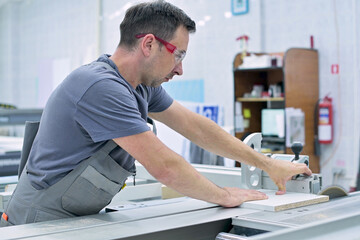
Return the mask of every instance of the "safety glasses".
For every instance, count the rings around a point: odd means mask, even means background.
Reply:
[[[177,64],[181,62],[185,57],[186,53],[186,51],[179,51],[176,46],[154,35],[155,39],[157,40],[164,45],[167,50],[171,53],[174,54],[175,60],[175,61]],[[138,39],[145,37],[148,34],[138,34],[134,36]]]

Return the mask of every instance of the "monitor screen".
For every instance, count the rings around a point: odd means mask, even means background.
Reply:
[[[285,110],[283,109],[262,109],[261,116],[261,131],[263,136],[274,137],[284,138],[285,136]]]

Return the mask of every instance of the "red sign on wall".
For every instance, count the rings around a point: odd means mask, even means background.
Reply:
[[[339,65],[337,64],[332,64],[331,67],[331,73],[334,74],[338,74],[339,72]]]

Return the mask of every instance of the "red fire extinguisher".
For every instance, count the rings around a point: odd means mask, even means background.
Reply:
[[[320,100],[318,111],[318,137],[319,143],[324,144],[328,144],[332,143],[333,139],[333,115],[332,98],[331,98],[327,96],[321,101]]]

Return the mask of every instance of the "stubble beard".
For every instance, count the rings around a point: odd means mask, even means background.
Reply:
[[[153,80],[150,84],[150,87],[158,87],[164,82],[163,79],[155,79],[157,80]]]

